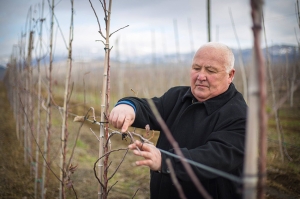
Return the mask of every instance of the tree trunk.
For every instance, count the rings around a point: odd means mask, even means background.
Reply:
[[[109,0],[109,4],[107,12],[107,14],[105,13],[106,18],[105,19],[106,25],[105,56],[104,65],[103,78],[103,82],[101,96],[101,109],[100,124],[101,122],[100,129],[100,134],[99,139],[100,137],[99,148],[99,158],[103,156],[108,150],[108,148],[104,146],[108,137],[108,128],[105,128],[106,123],[107,125],[107,120],[109,103],[108,98],[109,100],[109,61],[110,47],[109,43],[110,33],[110,20],[111,12],[112,0]],[[98,175],[100,176],[99,178],[104,186],[99,185],[98,192],[98,198],[101,199],[106,199],[107,197],[107,161],[106,157],[104,162],[102,157],[98,163],[99,172]],[[104,0],[104,7],[106,10],[106,4]]]
[[[210,0],[207,0],[207,24],[208,38],[208,42],[212,41],[211,40],[211,27],[210,23],[211,19],[210,21],[211,18],[210,13]]]
[[[264,34],[266,46],[267,64],[267,68],[269,76],[271,88],[272,104],[273,107],[277,106],[276,105],[276,98],[274,82],[273,75],[271,67],[271,61],[268,49],[267,39],[266,36],[266,32],[264,22],[264,17],[262,17],[263,20]],[[274,113],[275,120],[276,124],[276,128],[278,137],[278,143],[280,152],[280,156],[282,163],[284,160],[283,148],[282,143],[282,133],[280,129],[280,125],[278,113],[278,109],[276,109]],[[288,90],[288,84],[287,86],[287,92]],[[286,70],[287,72],[288,72],[288,70]],[[288,73],[286,73],[286,74],[287,75]]]
[[[38,100],[37,115],[37,125],[36,142],[37,140],[36,146],[37,144],[36,150],[35,169],[35,180],[34,187],[35,199],[39,198],[38,195],[38,187],[39,169],[39,144],[40,138],[41,120],[41,73],[40,69],[41,67],[42,47],[42,32],[43,24],[44,18],[43,20],[44,6],[44,0],[42,2],[42,13],[40,17],[40,27],[39,40],[40,48],[38,61],[37,66],[38,64],[38,97],[37,102]]]
[[[244,199],[256,199],[256,190],[257,182],[259,179],[259,191],[258,196],[264,195],[264,191],[263,186],[265,182],[265,178],[264,174],[265,170],[266,140],[266,123],[265,102],[266,96],[265,91],[265,87],[264,64],[262,52],[260,47],[261,35],[261,24],[262,0],[251,0],[251,12],[253,24],[252,30],[253,30],[254,41],[253,45],[254,63],[250,70],[249,87],[249,102],[248,115],[246,137],[245,159],[244,166]],[[258,152],[258,134],[260,131],[260,140],[259,147],[260,151],[259,162],[260,178],[258,179],[257,164]]]
[[[68,119],[67,121],[68,115],[68,109],[69,89],[72,66],[72,52],[73,32],[73,19],[74,11],[73,13],[74,0],[71,0],[71,21],[69,33],[69,37],[68,58],[68,70],[66,71],[65,86],[64,100],[63,111],[62,133],[61,136],[62,143],[61,144],[61,157],[60,169],[61,167],[60,176],[61,181],[60,186],[60,191],[59,198],[61,199],[65,199],[65,182],[66,174],[68,170],[68,168],[66,168],[66,158],[67,148],[68,128],[67,130],[68,124]]]

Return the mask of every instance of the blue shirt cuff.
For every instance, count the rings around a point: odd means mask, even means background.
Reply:
[[[115,107],[121,104],[126,104],[132,107],[136,113],[136,108],[133,102],[132,102],[128,100],[124,100],[117,102],[117,104],[115,106]]]

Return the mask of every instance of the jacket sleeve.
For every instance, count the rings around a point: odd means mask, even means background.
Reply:
[[[156,119],[147,101],[147,99],[143,98],[132,97],[128,97],[121,99],[118,101],[127,100],[131,101],[135,105],[136,109],[136,115],[135,120],[132,126],[140,128],[145,128],[145,125],[149,124],[149,125],[152,131],[153,130],[161,131],[161,128]],[[173,98],[177,99],[179,95],[180,89],[179,89],[175,87],[170,89],[160,97],[154,97],[150,99],[154,102],[154,103],[159,113],[165,122],[167,120],[170,113],[177,102],[177,100],[167,100],[171,98]]]
[[[143,98],[129,97],[127,97],[120,100],[128,100],[134,103],[134,104],[136,108],[136,115],[134,123],[133,122],[132,126],[140,128],[145,128],[145,127],[148,123],[151,129],[152,130],[160,130],[160,126],[159,126],[155,117],[152,112],[150,107],[147,101],[147,99]],[[156,98],[152,98],[153,101],[158,110],[159,110],[160,114],[162,114],[162,111],[161,98],[160,98],[154,97]]]

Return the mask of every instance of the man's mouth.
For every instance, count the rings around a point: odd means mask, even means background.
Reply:
[[[207,85],[197,84],[194,86],[202,88],[207,87],[209,87]]]

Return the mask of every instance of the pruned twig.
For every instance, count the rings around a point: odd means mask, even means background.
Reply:
[[[187,199],[179,182],[178,183],[178,178],[177,180],[176,175],[173,167],[171,163],[171,161],[168,157],[166,160],[166,163],[170,171],[170,173],[171,179],[178,192],[181,199]]]

